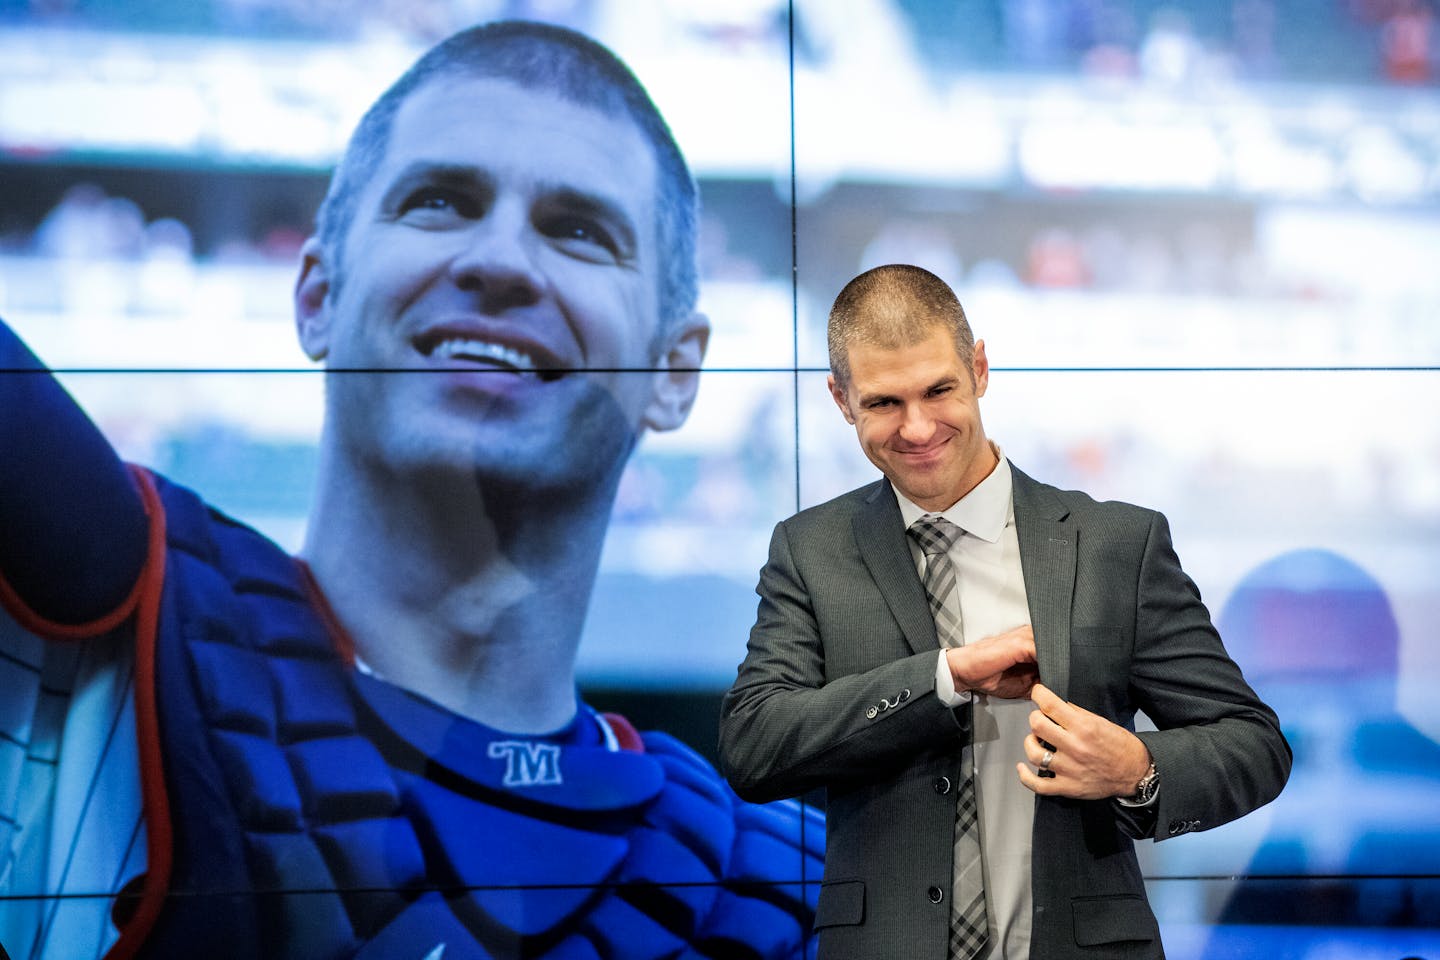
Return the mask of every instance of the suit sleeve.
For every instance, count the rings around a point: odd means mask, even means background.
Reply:
[[[851,672],[826,663],[825,643],[812,595],[795,557],[786,523],[776,527],[757,590],[760,597],[757,617],[737,679],[722,703],[719,761],[739,796],[758,803],[802,794],[814,788],[842,786],[896,771],[925,748],[955,746],[968,710],[949,708],[941,702],[935,691],[936,651],[879,656],[879,665]]]
[[[1138,833],[1159,839],[1214,827],[1238,818],[1276,798],[1288,778],[1292,755],[1274,712],[1260,700],[1226,652],[1194,584],[1182,570],[1164,516],[1155,513],[1143,555],[1136,618],[1136,642],[1130,679],[1138,705],[1160,730],[1140,733],[1161,775],[1158,802]]]
[[[124,603],[144,566],[147,541],[147,519],[135,481],[98,429],[9,327],[0,320],[0,516],[0,593],[20,621],[80,626],[102,618]]]

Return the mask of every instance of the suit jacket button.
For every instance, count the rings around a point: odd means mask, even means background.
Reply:
[[[1179,835],[1185,831],[1187,826],[1185,822],[1180,820],[1173,820],[1169,825],[1168,831],[1171,836]]]
[[[938,904],[942,901],[944,896],[943,891],[939,886],[930,886],[927,891],[927,895],[931,903]]]
[[[948,777],[942,776],[934,778],[933,787],[936,793],[943,795],[948,793],[951,788],[951,782]]]
[[[879,710],[875,705],[871,705],[866,711],[866,715],[867,719],[874,719],[878,716]]]

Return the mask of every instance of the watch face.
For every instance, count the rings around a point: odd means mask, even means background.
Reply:
[[[1158,785],[1158,772],[1153,763],[1139,782],[1134,797],[1136,801],[1143,802],[1148,801],[1154,794]]]

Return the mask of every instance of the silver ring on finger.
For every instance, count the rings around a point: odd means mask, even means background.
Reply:
[[[1051,764],[1054,758],[1054,754],[1052,750],[1046,749],[1043,754],[1038,766],[1040,770],[1049,770]]]

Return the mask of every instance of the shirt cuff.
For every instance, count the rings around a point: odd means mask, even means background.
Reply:
[[[947,707],[956,707],[971,702],[971,690],[956,690],[953,676],[949,668],[945,650],[943,648],[939,653],[936,670],[935,683],[937,697]]]

